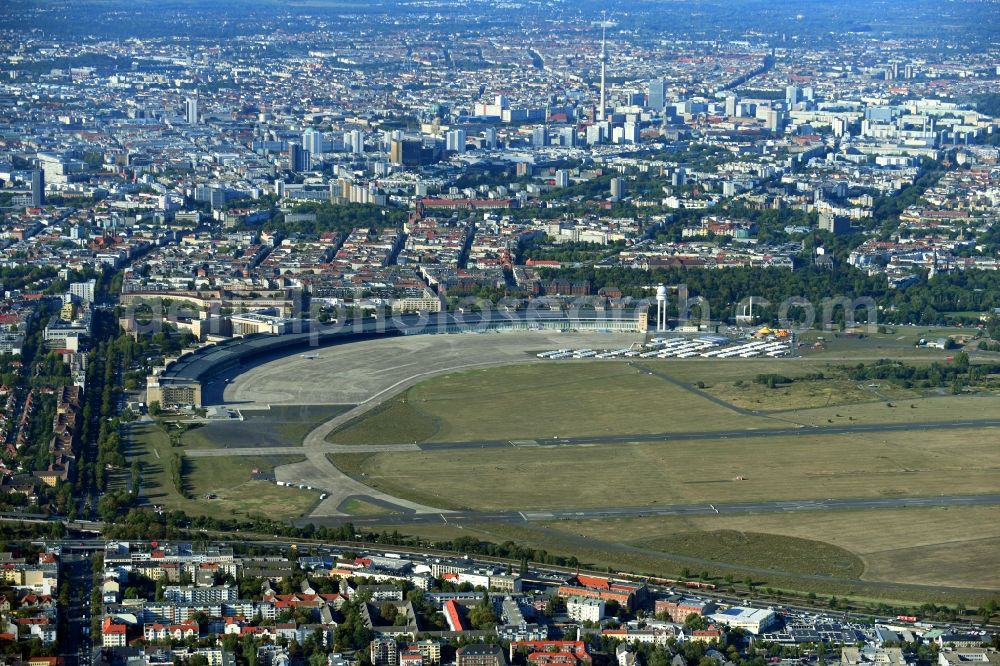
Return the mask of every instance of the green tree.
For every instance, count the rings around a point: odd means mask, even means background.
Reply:
[[[386,625],[392,626],[396,625],[398,610],[397,608],[391,601],[384,601],[379,608],[379,613]]]
[[[491,601],[487,592],[483,592],[481,600],[469,613],[469,620],[476,629],[483,630],[489,629],[496,626],[497,622],[497,618]]]
[[[689,631],[704,629],[706,625],[705,620],[700,614],[694,613],[689,613],[684,620],[684,626],[687,631]]]

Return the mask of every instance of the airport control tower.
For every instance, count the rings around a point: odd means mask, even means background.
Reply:
[[[667,287],[661,284],[657,289],[656,293],[657,309],[657,315],[656,332],[663,332],[667,330],[667,310],[666,305],[668,293]]]

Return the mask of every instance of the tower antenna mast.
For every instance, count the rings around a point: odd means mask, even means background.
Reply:
[[[600,83],[600,103],[598,115],[598,120],[605,121],[606,107],[606,67],[608,58],[606,44],[606,34],[607,20],[606,13],[602,10],[602,21],[601,19],[602,32],[601,51],[600,58],[601,62]]]

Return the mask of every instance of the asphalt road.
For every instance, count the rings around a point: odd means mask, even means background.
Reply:
[[[714,504],[696,504],[629,507],[481,512],[477,511],[460,511],[436,513],[401,512],[377,516],[335,516],[302,518],[295,522],[299,525],[312,524],[322,526],[334,526],[349,522],[357,526],[400,524],[453,524],[495,522],[524,523],[542,521],[693,515],[750,514],[754,513],[902,508],[907,507],[943,507],[989,505],[1000,504],[1000,494],[855,499],[799,500]]]
[[[59,654],[66,666],[74,666],[91,663],[92,644],[89,635],[85,635],[85,630],[89,634],[91,619],[91,610],[89,606],[90,596],[93,580],[90,556],[73,552],[65,552],[61,558],[64,580],[63,584],[69,586],[71,597],[65,624],[57,642]]]

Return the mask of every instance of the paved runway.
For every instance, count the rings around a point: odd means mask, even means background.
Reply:
[[[378,516],[342,516],[308,517],[294,521],[299,525],[336,526],[350,521],[355,526],[409,524],[453,524],[495,522],[525,523],[543,521],[671,516],[722,515],[784,512],[844,510],[970,506],[1000,504],[1000,494],[966,495],[857,499],[799,500],[737,503],[669,505],[640,507],[614,507],[602,508],[481,512],[465,511],[434,513],[399,512],[394,514]]]
[[[909,423],[901,424],[864,424],[840,426],[797,426],[793,427],[714,431],[657,433],[624,435],[607,435],[572,437],[543,440],[521,440],[517,441],[503,440],[419,444],[420,449],[430,451],[438,450],[516,446],[561,446],[673,441],[704,440],[793,436],[814,436],[828,434],[858,434],[900,431],[1000,427],[1000,419],[971,420]]]
[[[971,428],[983,428],[1000,427],[1000,419],[915,422],[900,424],[860,424],[840,426],[801,426],[781,428],[613,435],[602,435],[530,440],[481,440],[435,443],[371,445],[346,445],[323,442],[311,444],[311,450],[327,453],[374,453],[416,451],[421,450],[430,452],[462,449],[524,447],[597,445],[679,441],[785,437],[789,436],[850,435],[921,430],[926,431]],[[185,454],[194,457],[257,456],[262,455],[302,455],[306,452],[300,447],[248,447],[188,450]]]
[[[774,428],[695,432],[581,436],[540,440],[494,440],[413,444],[346,446],[325,442],[326,435],[340,425],[364,413],[400,391],[431,376],[492,366],[539,362],[530,351],[568,347],[623,347],[643,337],[636,335],[525,332],[513,334],[417,336],[367,341],[269,361],[219,383],[228,406],[243,409],[265,409],[272,405],[311,405],[352,404],[352,409],[320,425],[306,436],[302,447],[259,446],[240,448],[188,450],[190,457],[231,456],[306,456],[306,461],[276,467],[277,480],[311,486],[327,494],[305,520],[323,524],[351,521],[386,522],[386,517],[360,518],[342,515],[341,508],[349,499],[363,499],[399,513],[397,519],[412,522],[506,520],[550,520],[572,518],[683,514],[722,510],[701,505],[548,512],[449,512],[390,496],[345,474],[328,460],[328,453],[368,453],[553,446],[626,445],[636,443],[794,436],[839,435],[856,436],[894,431],[1000,427],[1000,419],[969,420],[896,424],[847,425],[823,427],[789,424]],[[864,508],[874,502],[891,502],[884,506],[901,506],[909,500],[854,500],[855,504],[773,503],[725,506],[727,512],[803,510],[829,508]],[[928,498],[939,504],[943,498]]]
[[[243,409],[262,408],[277,404],[354,404],[354,408],[322,424],[307,435],[301,447],[278,450],[273,447],[255,447],[253,452],[227,448],[230,455],[306,455],[306,461],[277,467],[274,472],[278,481],[307,485],[324,492],[326,496],[310,513],[316,517],[340,515],[340,507],[349,499],[363,497],[367,500],[408,511],[440,512],[438,508],[424,506],[385,494],[346,475],[328,460],[327,453],[334,451],[364,452],[359,448],[331,447],[325,440],[326,435],[340,425],[366,412],[406,388],[435,375],[480,369],[496,365],[539,362],[532,351],[565,347],[621,348],[643,339],[641,334],[525,332],[477,335],[420,335],[378,339],[318,349],[311,353],[271,361],[234,377],[226,387],[224,397],[229,406]]]

